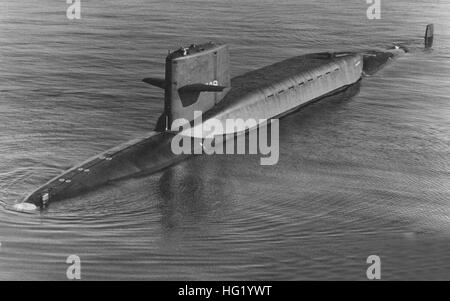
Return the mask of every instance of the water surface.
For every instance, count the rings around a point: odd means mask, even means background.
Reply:
[[[213,279],[270,280],[365,279],[367,255],[376,254],[382,259],[382,279],[450,279],[450,13],[448,1],[382,1],[382,20],[367,20],[366,1],[225,0],[177,1],[82,1],[82,20],[67,20],[65,1],[47,0],[0,1],[0,198],[10,206],[51,178],[90,156],[152,130],[163,107],[162,92],[141,82],[143,77],[163,75],[166,50],[211,40],[230,44],[232,59],[232,74],[237,75],[292,56],[316,51],[382,49],[396,41],[409,42],[412,51],[377,74],[363,81],[358,96],[314,104],[280,121],[280,162],[274,166],[260,166],[258,156],[200,156],[148,177],[134,179],[69,200],[53,204],[41,214],[27,215],[0,209],[0,279],[66,279],[66,258],[73,253],[81,257],[83,279],[209,280]],[[425,24],[434,22],[435,26],[435,48],[425,52],[421,45]]]

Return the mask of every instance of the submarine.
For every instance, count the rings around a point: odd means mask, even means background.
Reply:
[[[227,119],[243,119],[268,120],[281,117],[292,112],[305,105],[347,89],[356,84],[365,76],[369,76],[375,73],[394,58],[409,51],[406,46],[396,45],[383,51],[347,52],[327,52],[299,55],[235,77],[230,79],[230,60],[228,45],[209,42],[204,44],[183,47],[168,54],[165,61],[165,74],[163,78],[144,78],[143,82],[164,90],[164,109],[156,124],[154,131],[106,151],[87,160],[52,179],[36,190],[15,206],[17,211],[29,211],[45,207],[52,202],[76,196],[117,181],[127,178],[154,173],[188,158],[193,155],[175,154],[171,151],[171,142],[179,132],[171,128],[173,121],[181,119],[195,125],[195,112],[202,111],[204,123],[212,117],[223,122]],[[433,43],[433,23],[426,26],[425,39],[425,48],[431,48]],[[247,132],[249,128],[240,128],[236,132]],[[193,148],[203,148],[200,143]]]

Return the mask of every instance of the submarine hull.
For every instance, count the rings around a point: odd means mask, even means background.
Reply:
[[[318,53],[298,56],[246,73],[231,80],[232,89],[216,106],[202,115],[203,124],[212,118],[222,123],[222,128],[226,129],[226,119],[256,120],[258,125],[266,120],[285,115],[301,106],[344,88],[355,83],[363,76],[363,59],[362,55],[355,53],[346,54],[338,57],[331,53]],[[202,133],[202,130],[195,127],[203,127],[199,124],[181,133],[187,136],[196,136],[196,133]],[[241,132],[249,130],[249,128],[235,128],[234,131]],[[217,133],[221,134],[232,134],[230,133]]]
[[[95,156],[54,178],[28,196],[25,201],[36,205],[42,207],[46,205],[50,202],[72,197],[90,191],[103,185],[129,177],[155,172],[185,159],[187,155],[176,155],[171,152],[171,140],[175,134],[168,132],[152,132],[147,135],[133,140]]]
[[[363,58],[361,54],[351,53],[337,56],[329,53],[320,53],[299,56],[256,70],[246,73],[231,80],[232,87],[223,100],[203,115],[204,123],[213,118],[225,123],[226,119],[242,119],[247,120],[251,118],[258,121],[283,116],[306,104],[341,90],[359,81],[363,73]],[[54,178],[28,196],[24,201],[43,207],[51,202],[76,196],[106,184],[130,177],[153,173],[183,160],[190,156],[185,154],[179,155],[174,154],[171,149],[171,142],[177,133],[169,130],[164,132],[152,132],[147,135],[106,151],[92,158]],[[249,130],[248,128],[234,129],[240,132]],[[200,145],[194,145],[194,149],[203,147]],[[183,134],[192,136],[192,132]]]

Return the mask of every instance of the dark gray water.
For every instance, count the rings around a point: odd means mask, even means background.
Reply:
[[[80,256],[82,263],[82,279],[162,279],[185,280],[238,279],[296,280],[301,279],[366,279],[366,258],[372,254],[380,255],[382,263],[382,279],[450,279],[450,3],[446,1],[382,1],[382,20],[367,20],[366,1],[235,0],[169,1],[82,1],[82,19],[70,21],[66,17],[66,2],[61,0],[11,1],[1,0],[0,8],[0,199],[12,205],[49,179],[88,157],[152,130],[162,107],[162,92],[139,82],[144,77],[162,75],[167,49],[212,40],[230,44],[232,59],[232,73],[236,75],[294,55],[317,51],[336,50],[381,49],[395,41],[407,41],[413,50],[376,75],[363,81],[359,96],[315,104],[280,121],[280,162],[274,166],[260,166],[258,156],[201,156],[182,163],[155,175],[123,182],[74,199],[53,204],[41,214],[29,215],[0,210],[0,279],[66,279],[66,258],[72,254]],[[435,22],[435,48],[425,53],[421,46],[425,24]]]

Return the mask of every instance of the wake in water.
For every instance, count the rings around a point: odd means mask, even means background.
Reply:
[[[30,213],[35,210],[36,210],[36,206],[28,206],[30,205],[22,202],[16,203],[12,205],[3,199],[9,198],[7,197],[12,194],[8,190],[14,185],[20,181],[24,181],[30,178],[34,174],[34,170],[29,170],[22,175],[14,179],[8,183],[3,182],[2,186],[0,186],[0,193],[2,194],[2,198],[0,198],[0,204],[5,210],[12,211],[17,211],[21,212]],[[20,200],[24,199],[26,193],[22,193],[19,198],[15,198]],[[8,175],[2,174],[0,178]]]

